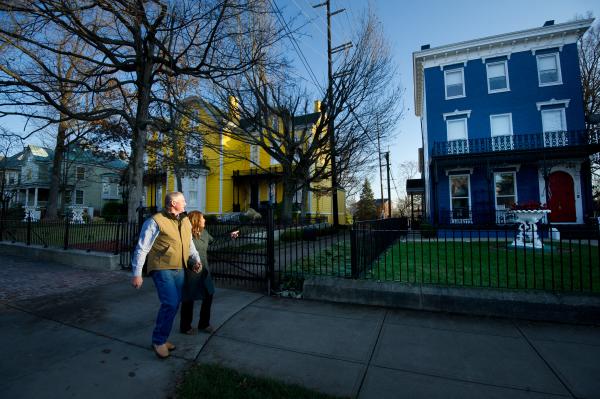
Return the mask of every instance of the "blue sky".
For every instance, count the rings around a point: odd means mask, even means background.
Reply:
[[[405,116],[396,128],[396,138],[390,147],[392,170],[393,177],[399,177],[398,166],[403,160],[417,160],[417,149],[421,146],[420,123],[413,110],[412,53],[420,49],[421,44],[429,44],[434,47],[482,37],[539,27],[547,20],[553,20],[557,23],[567,22],[590,11],[594,17],[600,16],[600,0],[504,0],[496,3],[483,0],[457,0],[452,2],[439,0],[422,1],[384,0],[363,1],[359,0],[332,0],[332,11],[343,7],[347,11],[332,17],[332,46],[351,40],[349,32],[369,4],[380,20],[399,68],[401,83],[405,90],[404,98]],[[278,7],[285,7],[287,14],[298,14],[298,23],[310,21],[303,30],[308,36],[300,37],[303,51],[309,60],[314,60],[313,68],[320,79],[326,82],[326,36],[325,8],[313,9],[312,5],[322,1],[298,0],[277,0]],[[372,179],[375,196],[379,197],[379,174],[375,171]],[[392,200],[396,199],[395,187],[392,183]],[[395,186],[401,191],[398,179]]]

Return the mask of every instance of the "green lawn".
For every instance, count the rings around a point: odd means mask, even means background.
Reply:
[[[368,278],[416,283],[429,283],[447,285],[512,288],[542,289],[546,290],[600,292],[600,260],[598,246],[578,241],[570,242],[566,241],[546,243],[543,250],[538,249],[513,247],[505,240],[476,242],[431,240],[433,241],[398,242],[381,255],[367,274]]]
[[[189,398],[218,399],[235,399],[239,398],[256,399],[307,399],[311,398],[318,399],[332,399],[336,397],[309,390],[300,386],[287,384],[271,379],[255,377],[237,372],[220,366],[212,365],[194,365],[186,372],[182,380],[177,387],[177,397],[184,399]]]
[[[363,278],[376,280],[460,286],[488,287],[526,289],[541,289],[551,291],[567,291],[600,292],[600,250],[597,245],[590,245],[582,241],[567,241],[546,243],[543,250],[528,248],[517,248],[510,246],[510,241],[496,240],[478,242],[458,241],[445,241],[441,240],[405,241],[397,242],[389,248],[365,271]],[[343,277],[351,277],[349,242],[339,244],[297,261],[291,269],[301,270],[306,275],[329,275]]]
[[[343,277],[351,277],[351,255],[349,242],[342,241],[333,244],[328,247],[306,256],[300,258],[291,264],[286,270],[296,274],[302,274],[329,275]]]

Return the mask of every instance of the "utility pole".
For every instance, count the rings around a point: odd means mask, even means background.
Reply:
[[[379,164],[380,186],[381,211],[380,215],[382,219],[385,217],[384,198],[383,182],[382,167],[381,151],[380,142],[380,134],[378,120],[378,115],[376,115],[376,122],[377,142],[378,156]]]
[[[333,106],[333,75],[332,54],[347,49],[352,46],[351,43],[346,43],[332,49],[331,42],[331,17],[346,10],[342,8],[331,13],[331,1],[327,0],[324,2],[313,6],[315,9],[326,5],[327,29],[327,42],[328,64],[328,78],[327,101],[328,125],[328,132],[331,155],[331,169],[332,203],[333,223],[334,227],[339,227],[339,220],[337,184],[336,146],[334,128],[334,122],[335,112]]]
[[[392,218],[392,209],[391,196],[390,175],[389,150],[385,153],[386,161],[387,173],[388,203],[388,218]]]

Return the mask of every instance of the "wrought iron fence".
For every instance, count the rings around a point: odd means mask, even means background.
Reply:
[[[216,240],[209,249],[209,265],[216,278],[273,287],[288,278],[303,278],[310,275],[316,275],[418,284],[600,293],[600,254],[598,225],[586,230],[580,226],[570,232],[562,225],[559,233],[550,226],[541,226],[539,231],[544,248],[535,248],[531,245],[515,245],[517,227],[507,228],[451,225],[434,228],[409,229],[406,219],[388,219],[355,223],[352,227],[336,229],[326,222],[307,225],[274,226],[272,217],[260,223],[216,222],[207,225],[207,229]],[[3,219],[0,231],[3,240],[68,249],[77,249],[109,252],[120,254],[123,267],[129,267],[132,249],[136,242],[139,229],[139,223],[98,223],[77,225],[63,221],[28,221]],[[234,230],[240,230],[239,239],[232,239],[229,234]]]
[[[480,138],[473,138],[461,140],[441,141],[435,142],[432,151],[432,156],[438,156],[464,154],[485,153],[498,151],[519,150],[530,150],[547,148],[552,147],[564,147],[594,145],[600,144],[600,133],[597,131],[574,130],[576,131],[556,131],[531,134],[520,134]]]
[[[111,252],[117,254],[122,250],[126,241],[125,237],[130,230],[137,230],[136,226],[131,226],[127,223],[74,223],[68,219],[50,220],[34,220],[30,216],[24,220],[20,219],[2,219],[0,231],[0,238],[7,241],[24,243],[28,245],[39,245],[45,247],[52,247],[66,249],[77,249],[89,251]]]

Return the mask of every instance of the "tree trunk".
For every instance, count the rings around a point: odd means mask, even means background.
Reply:
[[[138,220],[138,208],[142,206],[143,190],[143,176],[144,168],[143,159],[146,143],[146,128],[145,125],[142,127],[137,127],[134,132],[131,143],[132,153],[131,159],[128,168],[128,187],[129,191],[128,206],[128,219],[130,222],[134,222]]]
[[[306,216],[310,211],[309,206],[309,200],[308,202],[310,192],[309,187],[309,185],[304,185],[302,189],[302,200],[300,217],[301,221],[305,220]]]
[[[132,126],[131,157],[128,172],[129,196],[127,210],[128,208],[128,221],[133,222],[138,221],[138,211],[143,206],[142,202],[143,194],[144,156],[146,150],[147,140],[147,130],[149,119],[149,108],[152,85],[152,71],[154,66],[151,59],[154,49],[153,45],[149,45],[145,52],[143,59],[138,60],[137,80],[136,84],[137,88],[137,105],[135,117],[135,126]]]
[[[64,121],[58,124],[58,129],[54,151],[54,156],[52,164],[52,170],[50,178],[50,186],[45,219],[56,219],[58,216],[58,200],[61,189],[61,168],[64,156],[65,146],[65,140],[67,128],[67,125]]]
[[[285,224],[290,223],[292,220],[293,200],[295,192],[295,185],[288,181],[284,180],[283,185],[283,195],[281,213],[281,222]]]

